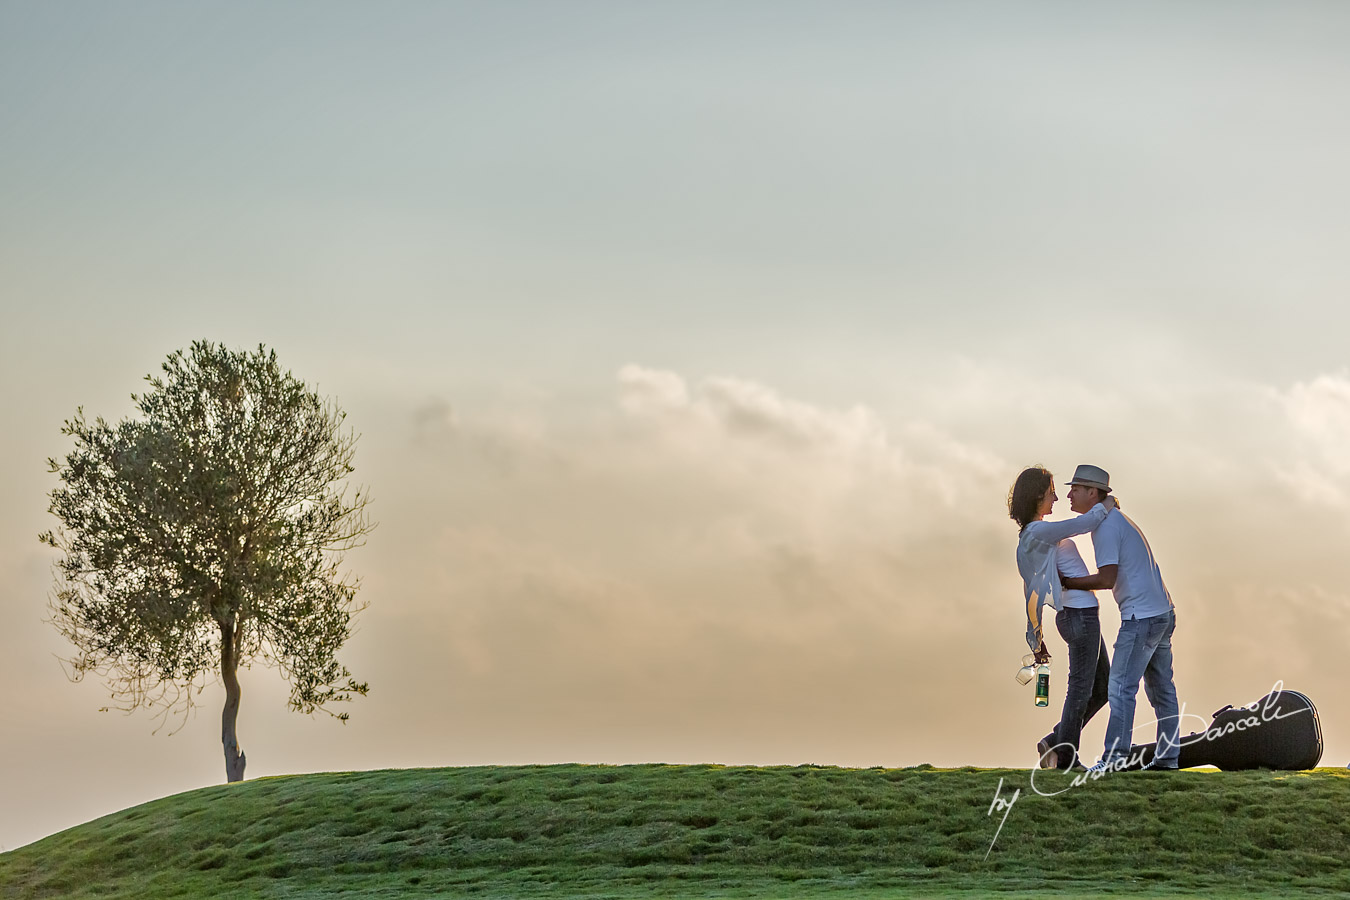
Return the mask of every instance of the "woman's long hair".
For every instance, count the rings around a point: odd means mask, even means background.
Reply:
[[[1010,518],[1018,523],[1020,529],[1024,529],[1031,522],[1035,520],[1040,502],[1053,481],[1053,475],[1042,466],[1033,466],[1023,470],[1016,479],[1009,493],[1007,503]]]

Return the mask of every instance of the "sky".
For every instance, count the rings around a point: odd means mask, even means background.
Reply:
[[[1338,3],[778,2],[30,3],[0,0],[0,503],[0,682],[9,687],[0,733],[0,848],[10,849],[111,811],[224,780],[217,682],[185,719],[102,711],[109,694],[97,678],[71,684],[59,660],[71,652],[46,618],[53,584],[47,461],[72,449],[60,425],[78,409],[116,421],[168,354],[200,339],[276,350],[283,365],[346,410],[377,530],[345,559],[367,605],[339,659],[372,688],[345,723],[287,712],[281,677],[260,665],[244,672],[239,734],[251,777],[333,770],[553,762],[1029,766],[1061,703],[1066,652],[1057,635],[1050,711],[1012,678],[1027,648],[1006,493],[1021,467],[1043,463],[1063,482],[1082,461],[1106,467],[1124,508],[1147,534],[1177,607],[1176,686],[1189,714],[1257,700],[1281,680],[1319,705],[1328,766],[1349,761],[1350,599],[1340,570],[1350,529],[1350,302],[1350,56],[1350,8]],[[1085,729],[1085,752],[1096,758],[1106,725],[1103,713]],[[1114,602],[1102,595],[1108,644],[1119,625]],[[1136,740],[1153,739],[1141,693]]]

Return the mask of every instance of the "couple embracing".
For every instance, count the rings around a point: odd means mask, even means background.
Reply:
[[[1120,511],[1105,470],[1091,465],[1079,465],[1069,485],[1068,498],[1076,517],[1063,521],[1045,522],[1057,500],[1052,473],[1041,467],[1029,467],[1019,475],[1008,496],[1009,515],[1021,527],[1016,557],[1024,585],[1028,625],[1026,638],[1039,663],[1050,660],[1044,641],[1042,612],[1046,605],[1056,609],[1055,625],[1068,647],[1069,670],[1060,724],[1038,743],[1041,767],[1080,769],[1081,730],[1097,711],[1110,704],[1103,756],[1092,771],[1107,771],[1124,767],[1131,750],[1137,693],[1141,679],[1157,719],[1157,750],[1149,769],[1177,769],[1179,706],[1173,678],[1171,638],[1176,625],[1174,607],[1148,543],[1138,526]],[[1121,623],[1110,657],[1101,629],[1096,590],[1110,590],[1119,607]],[[1091,574],[1070,537],[1091,533],[1098,571]]]

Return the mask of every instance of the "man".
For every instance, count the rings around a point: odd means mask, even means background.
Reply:
[[[1102,760],[1092,769],[1101,771],[1122,763],[1131,750],[1137,692],[1141,678],[1158,722],[1156,754],[1148,769],[1176,769],[1178,764],[1179,706],[1173,676],[1171,639],[1175,628],[1175,609],[1149,545],[1136,523],[1115,508],[1092,534],[1098,570],[1095,575],[1061,578],[1064,587],[1077,590],[1110,589],[1120,609],[1121,623],[1114,648],[1107,694],[1110,712]],[[1068,499],[1074,512],[1086,512],[1111,490],[1108,472],[1093,465],[1079,465],[1069,485]]]

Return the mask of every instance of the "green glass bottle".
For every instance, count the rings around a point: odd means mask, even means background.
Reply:
[[[1049,704],[1049,690],[1050,668],[1048,664],[1041,663],[1036,670],[1035,706],[1040,707],[1047,707]]]

